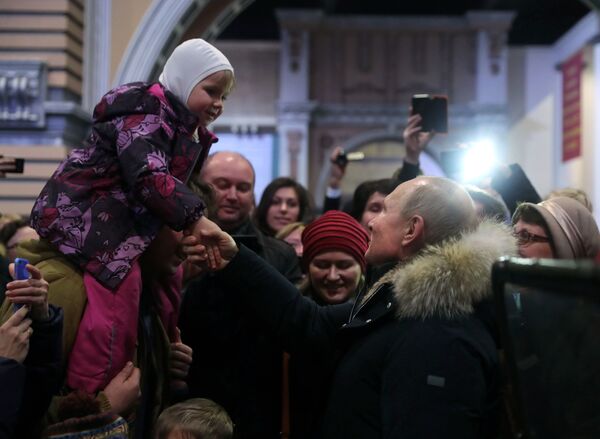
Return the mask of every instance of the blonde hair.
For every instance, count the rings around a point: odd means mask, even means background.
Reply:
[[[593,213],[593,206],[588,196],[584,191],[580,189],[567,187],[568,188],[557,189],[551,192],[545,199],[546,200],[557,197],[566,197],[574,199],[584,205],[590,213]]]
[[[167,439],[171,433],[176,431],[181,433],[183,437],[188,437],[192,439],[231,439],[233,436],[233,424],[230,418],[226,412],[221,406],[210,400],[202,398],[194,398],[174,405],[164,410],[158,418],[155,430],[155,439]]]
[[[279,231],[275,236],[275,238],[282,240],[283,240],[287,237],[294,232],[299,229],[302,231],[305,227],[305,224],[301,222],[294,222],[288,224],[281,229]]]
[[[218,85],[223,87],[226,91],[227,95],[231,93],[235,87],[236,84],[235,77],[232,71],[228,70],[221,70],[222,74]]]

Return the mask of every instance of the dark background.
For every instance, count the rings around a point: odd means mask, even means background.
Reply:
[[[255,0],[243,13],[238,16],[219,37],[225,39],[279,40],[279,32],[275,14],[275,9],[296,8],[316,8],[324,10],[328,14],[395,15],[461,15],[470,10],[512,10],[517,12],[509,36],[509,45],[540,44],[552,44],[590,10],[582,1],[574,0],[441,0],[434,1],[420,0],[407,1],[403,0]]]

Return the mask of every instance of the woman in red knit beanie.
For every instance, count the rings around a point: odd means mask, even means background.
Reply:
[[[366,267],[365,254],[368,247],[369,238],[367,233],[355,219],[343,212],[334,210],[327,212],[304,229],[302,236],[303,251],[302,264],[307,276],[300,288],[303,294],[311,297],[320,304],[333,304],[345,302],[354,296],[364,282],[364,275]]]

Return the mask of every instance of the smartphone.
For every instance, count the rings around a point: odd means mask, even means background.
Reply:
[[[423,131],[425,132],[448,133],[448,114],[447,110],[448,106],[448,100],[446,96],[439,95],[417,94],[412,97],[412,114],[420,114],[422,118],[421,126]]]
[[[14,266],[15,280],[24,280],[29,279],[30,275],[26,267],[29,263],[28,259],[20,258],[15,258],[14,262]],[[24,304],[13,304],[14,312],[21,308]]]
[[[24,158],[19,158],[5,157],[0,155],[0,172],[7,173],[24,173]]]

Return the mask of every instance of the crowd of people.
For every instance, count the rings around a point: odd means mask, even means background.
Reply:
[[[210,145],[218,139],[206,128],[222,114],[225,99],[234,86],[234,70],[225,55],[202,39],[191,39],[177,47],[167,61],[158,82],[125,84],[109,91],[95,107],[93,127],[82,148],[73,150],[50,178],[34,204],[29,223],[20,218],[4,217],[1,225],[3,302],[0,311],[0,379],[2,383],[0,434],[2,438],[257,438],[499,438],[509,409],[503,402],[502,346],[491,296],[491,267],[502,256],[567,259],[595,259],[600,253],[600,234],[585,193],[572,189],[556,191],[543,201],[519,165],[499,168],[486,185],[466,186],[449,179],[422,175],[418,160],[433,136],[421,130],[419,114],[409,117],[403,135],[406,152],[401,168],[388,178],[362,182],[349,200],[343,200],[340,188],[347,169],[338,146],[331,153],[331,173],[322,212],[317,211],[310,191],[289,176],[273,179],[257,203],[254,197],[255,172],[251,162],[240,153],[224,151],[210,154]],[[14,279],[14,257],[27,258],[29,279]]]

